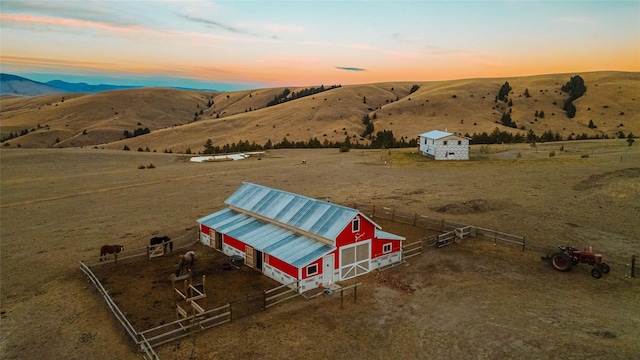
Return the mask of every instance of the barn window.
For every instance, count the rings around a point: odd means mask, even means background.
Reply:
[[[448,141],[447,143],[447,141],[443,141],[443,145],[446,146],[447,146]]]
[[[356,217],[352,222],[352,232],[359,232],[360,230],[360,222],[359,218]]]
[[[318,265],[316,264],[312,264],[314,265],[311,265],[306,268],[307,276],[310,276],[318,274]]]
[[[462,145],[462,141],[458,141],[458,145]]]
[[[392,250],[392,244],[390,243],[388,243],[383,245],[383,254],[386,254],[391,252]]]

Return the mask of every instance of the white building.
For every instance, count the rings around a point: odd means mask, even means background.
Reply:
[[[469,160],[469,141],[470,139],[447,132],[437,130],[433,130],[419,135],[419,147],[420,151],[423,155],[432,157],[436,160]]]

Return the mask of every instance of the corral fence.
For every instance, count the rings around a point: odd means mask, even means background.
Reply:
[[[235,299],[226,304],[216,308],[193,314],[172,322],[139,332],[132,325],[93,272],[91,268],[98,268],[109,265],[114,266],[146,260],[150,260],[149,253],[149,246],[122,252],[115,256],[109,254],[109,259],[102,261],[98,258],[80,261],[80,269],[94,285],[117,320],[121,323],[127,334],[140,349],[145,359],[155,360],[159,359],[153,348],[190,336],[194,336],[198,332],[236,320],[258,312],[300,295],[297,290],[300,285],[296,282]],[[199,240],[193,241],[193,234],[185,234],[172,240],[178,250],[189,247],[199,242]]]
[[[470,237],[480,237],[485,239],[492,240],[494,244],[500,243],[518,245],[525,251],[525,238],[523,237],[476,226],[447,221],[443,219],[439,219],[415,213],[407,212],[388,207],[360,204],[353,204],[353,208],[358,210],[374,219],[379,218],[442,232],[442,233],[421,238],[419,241],[403,244],[403,258],[406,259],[421,254],[424,249],[433,248],[440,248],[455,243],[459,243],[463,239]]]
[[[108,254],[106,260],[102,260],[98,257],[82,261],[88,266],[92,267],[110,264],[114,264],[116,266],[120,264],[124,264],[136,262],[144,258],[151,259],[149,253],[151,246],[147,246],[130,250],[125,249],[123,252],[116,254]],[[175,250],[183,249],[200,242],[193,233],[186,233],[181,235],[180,235],[171,240],[174,246]],[[154,246],[152,250],[156,250]],[[193,240],[195,236],[196,240]]]

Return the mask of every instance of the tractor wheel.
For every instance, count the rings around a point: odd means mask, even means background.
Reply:
[[[603,274],[608,274],[610,272],[610,268],[608,264],[604,263],[601,263],[600,265],[600,269]]]
[[[594,267],[591,271],[592,276],[597,279],[601,278],[602,277],[602,273],[599,269]]]
[[[563,253],[554,253],[551,257],[551,264],[552,266],[555,270],[565,272],[570,270],[572,264],[571,259],[569,256]]]

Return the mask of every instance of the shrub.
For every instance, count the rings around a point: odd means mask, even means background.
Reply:
[[[550,158],[555,156],[556,155],[554,150],[552,150],[549,154],[549,156]]]
[[[152,169],[156,168],[155,167],[152,163],[148,165],[147,168]]]
[[[143,165],[141,165],[137,167],[139,168],[137,169],[143,169],[147,168]]]

